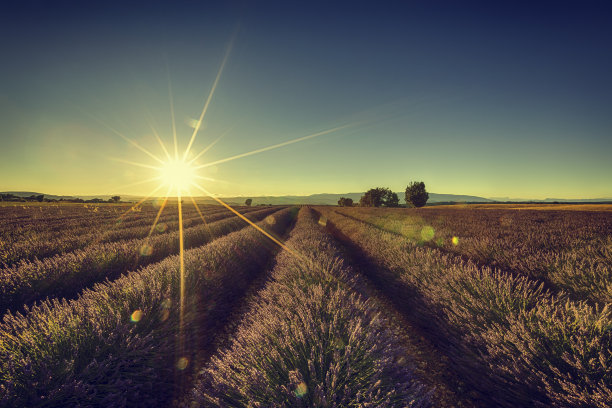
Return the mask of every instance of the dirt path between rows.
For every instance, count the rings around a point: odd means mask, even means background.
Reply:
[[[391,292],[377,276],[376,270],[379,269],[355,244],[328,220],[325,227],[340,244],[346,252],[346,262],[365,278],[368,293],[363,294],[379,304],[381,309],[386,311],[386,318],[395,323],[392,328],[401,340],[407,352],[407,358],[415,367],[415,371],[419,378],[429,387],[435,389],[432,397],[433,407],[476,407],[485,406],[478,399],[477,394],[466,385],[455,372],[449,359],[429,338],[430,334],[421,328],[414,317],[414,312],[409,304],[401,301],[395,296]]]
[[[201,371],[216,353],[230,346],[233,338],[245,315],[252,308],[252,301],[270,280],[270,274],[276,262],[276,258],[282,249],[278,247],[271,252],[267,265],[260,270],[245,287],[233,289],[225,294],[231,300],[223,308],[217,307],[213,314],[209,315],[202,323],[204,333],[211,333],[210,337],[205,335],[201,338],[197,354],[192,363],[194,368],[188,376],[188,378],[184,378],[176,397],[172,403],[172,407],[183,407],[189,399],[189,395]],[[282,236],[283,240],[287,238],[295,226],[295,218],[287,227]],[[277,246],[269,240],[261,245]]]

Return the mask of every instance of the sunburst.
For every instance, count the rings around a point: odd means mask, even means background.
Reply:
[[[153,191],[125,212],[121,217],[155,195],[160,189],[165,188],[166,192],[148,236],[153,233],[170,197],[176,196],[179,222],[179,268],[180,278],[179,321],[179,341],[177,362],[184,362],[185,269],[184,264],[183,197],[188,197],[205,224],[205,219],[194,197],[193,190],[201,192],[229,210],[281,247],[297,257],[302,257],[290,249],[280,240],[270,234],[233,208],[200,184],[200,181],[218,181],[199,174],[202,169],[241,158],[261,153],[317,137],[327,135],[356,125],[359,123],[349,123],[322,130],[300,137],[210,162],[198,163],[199,159],[230,131],[228,130],[195,155],[191,151],[220,80],[231,51],[233,42],[233,37],[228,46],[216,76],[197,121],[194,121],[193,131],[182,155],[179,151],[179,143],[176,126],[172,88],[168,75],[168,91],[172,129],[173,155],[163,141],[156,129],[151,125],[153,135],[165,155],[160,157],[132,139],[92,115],[91,116],[111,131],[152,159],[154,163],[147,163],[115,158],[113,160],[134,166],[149,169],[154,173],[152,177],[132,184],[130,186],[149,183],[155,183]],[[184,369],[184,363],[177,363],[179,369]]]
[[[172,190],[179,192],[185,192],[190,193],[190,188],[197,178],[196,169],[192,164],[182,159],[177,160],[175,159],[171,159],[164,163],[160,169],[160,173],[159,178],[161,182]]]

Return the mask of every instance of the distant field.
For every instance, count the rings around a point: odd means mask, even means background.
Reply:
[[[424,209],[441,208],[447,208],[451,209],[461,207],[475,209],[502,209],[525,210],[558,210],[581,211],[612,211],[612,204],[456,204],[454,205],[445,205],[424,207]]]
[[[132,206],[134,203],[118,203],[120,204],[112,203],[85,203],[63,202],[47,202],[27,201],[23,202],[13,201],[0,201],[0,207],[68,207],[72,206],[83,207],[84,205],[93,206],[110,206],[119,208]]]
[[[182,263],[179,254],[179,218],[175,202],[157,219],[159,207],[147,204],[129,212],[130,205],[10,203],[0,205],[0,329],[0,407],[85,406],[257,406],[309,407],[320,406],[423,407],[612,406],[612,205],[459,205],[406,209],[319,207],[235,207],[241,213],[278,242],[282,247],[222,206],[200,206],[200,212],[187,202],[182,213],[185,252]],[[180,265],[184,264],[184,305],[180,305]]]

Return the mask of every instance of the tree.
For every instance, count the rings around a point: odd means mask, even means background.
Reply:
[[[247,206],[251,206],[252,202],[252,200],[253,199],[250,198],[246,199],[245,204]]]
[[[398,207],[399,205],[399,198],[396,192],[390,192],[390,194],[387,193],[384,200],[384,205],[388,207]]]
[[[119,203],[121,198],[120,196],[113,196],[110,198],[110,202],[117,203]]]
[[[360,202],[360,206],[369,207],[377,207],[381,206],[392,207],[397,207],[399,204],[399,199],[396,193],[393,192],[388,188],[377,187],[379,188],[374,188],[367,191],[364,196],[361,197]]]
[[[382,205],[383,197],[385,193],[384,188],[374,188],[367,191],[360,199],[360,206],[365,207],[378,207]]]
[[[36,199],[38,202],[43,202],[44,198],[44,194],[40,194],[42,195],[38,195],[37,194]]]
[[[340,206],[347,207],[352,207],[353,205],[353,200],[350,198],[341,197],[338,201],[338,205]]]
[[[405,194],[405,201],[408,206],[417,207],[423,207],[426,203],[430,195],[426,191],[424,182],[410,182],[406,189]]]

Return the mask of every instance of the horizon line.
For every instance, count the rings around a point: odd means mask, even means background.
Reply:
[[[466,196],[495,201],[531,201],[536,200],[540,201],[545,200],[573,200],[577,201],[584,200],[595,200],[608,201],[612,200],[612,196],[608,197],[546,197],[542,198],[512,197],[508,196],[502,197],[498,196],[490,197],[480,196],[471,194],[445,193],[441,193],[429,192],[430,194],[445,195]],[[214,195],[214,197],[223,198],[247,198],[268,197],[272,198],[293,197],[307,197],[317,195],[338,195],[363,194],[366,192],[354,191],[356,192],[332,193],[325,192],[323,193],[297,194],[269,195],[263,194],[244,195],[240,194],[233,195],[229,194],[221,195]],[[89,197],[122,195],[137,198],[147,197],[143,194],[119,193],[91,194],[64,194],[42,193],[34,191],[20,190],[8,190],[4,191],[0,191],[1,194],[22,193],[30,193],[39,195],[63,197]],[[189,195],[194,198],[212,198],[206,195]],[[177,196],[168,196],[168,198],[177,198]],[[157,199],[161,197],[151,197],[151,199]]]

